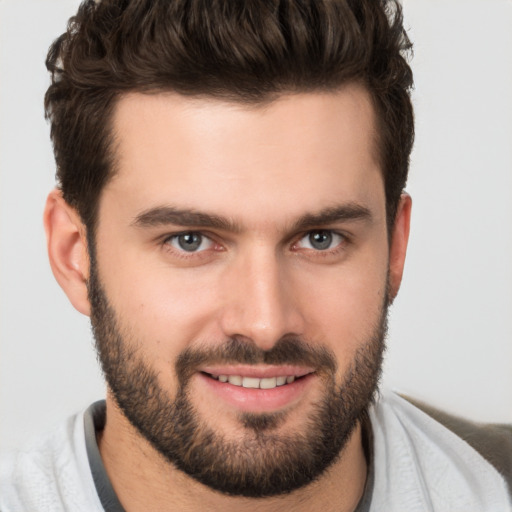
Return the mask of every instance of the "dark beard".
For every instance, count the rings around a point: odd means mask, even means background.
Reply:
[[[175,369],[179,386],[174,400],[160,387],[157,375],[143,360],[135,347],[138,343],[126,343],[121,334],[115,312],[109,303],[98,278],[95,262],[91,256],[91,273],[88,285],[92,324],[99,360],[107,382],[120,409],[142,436],[173,465],[198,481],[222,493],[251,497],[273,496],[287,493],[313,482],[338,458],[358,422],[365,414],[374,397],[380,376],[387,321],[387,303],[383,306],[380,320],[368,342],[359,349],[341,384],[335,382],[337,364],[334,355],[324,348],[308,344],[297,338],[282,338],[269,351],[263,351],[250,341],[234,338],[217,347],[200,351],[187,348],[176,360]],[[297,431],[285,434],[275,431],[286,418],[286,412],[259,414],[240,413],[239,418],[243,439],[229,440],[200,417],[193,407],[189,394],[189,382],[201,363],[283,364],[302,364],[316,369],[325,386],[324,398],[316,404]]]

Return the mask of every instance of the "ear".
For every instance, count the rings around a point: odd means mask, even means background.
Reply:
[[[87,280],[89,276],[89,259],[87,247],[86,229],[76,211],[63,199],[61,191],[55,189],[48,196],[44,212],[44,223],[47,240],[47,246],[50,264],[54,276],[74,307],[80,312],[88,316],[90,315],[90,308],[87,291]]]
[[[396,215],[390,243],[389,268],[389,299],[391,303],[398,293],[402,278],[409,236],[412,202],[411,197],[406,193],[402,193]]]

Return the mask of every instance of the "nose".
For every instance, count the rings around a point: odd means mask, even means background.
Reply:
[[[232,265],[225,276],[225,281],[222,285],[224,297],[220,319],[223,332],[227,337],[242,337],[248,339],[264,350],[270,350],[278,340],[285,336],[299,336],[303,334],[305,321],[299,306],[299,302],[293,282],[293,277],[287,264],[269,248],[260,248],[247,255],[241,255]]]

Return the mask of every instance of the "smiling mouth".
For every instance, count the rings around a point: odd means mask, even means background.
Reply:
[[[281,376],[260,378],[238,375],[218,375],[201,372],[206,376],[222,383],[226,383],[240,387],[254,389],[273,389],[277,387],[285,386],[305,377],[306,376],[285,375]]]

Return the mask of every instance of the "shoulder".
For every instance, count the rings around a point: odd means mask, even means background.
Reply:
[[[421,401],[402,395],[403,398],[451,431],[466,442],[494,467],[506,480],[512,495],[512,424],[480,423],[471,421],[461,417],[453,415],[432,406]]]
[[[423,405],[419,406],[393,393],[383,391],[370,411],[370,416],[374,440],[375,492],[379,504],[383,509],[398,510],[411,503],[419,504],[417,509],[409,506],[407,510],[511,510],[510,494],[504,477],[510,464],[511,450],[507,446],[511,441],[509,428],[479,426]],[[504,453],[493,458],[492,454],[499,445]],[[474,448],[470,440],[480,440]],[[501,445],[501,437],[507,440],[505,445]]]
[[[19,451],[10,453],[3,457],[0,466],[0,508],[1,512],[34,511],[45,511],[52,512],[68,510],[103,510],[97,507],[96,493],[88,465],[83,429],[83,414],[78,414],[49,432],[41,436]]]

